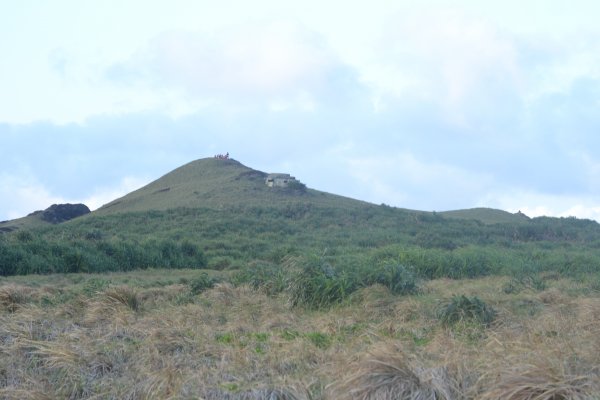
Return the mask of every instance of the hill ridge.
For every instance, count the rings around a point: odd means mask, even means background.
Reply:
[[[268,205],[272,207],[288,207],[292,203],[301,203],[312,206],[337,208],[351,210],[380,206],[375,204],[313,189],[295,190],[268,187],[265,180],[269,173],[251,168],[234,159],[224,159],[210,157],[197,159],[180,166],[145,185],[119,198],[113,200],[92,212],[89,216],[101,216],[116,213],[159,211],[178,208],[205,209],[248,208]],[[477,207],[468,209],[452,210],[434,213],[444,218],[455,219],[475,220],[487,224],[510,223],[522,224],[532,220],[524,214],[484,207]],[[28,228],[44,225],[44,221],[34,214],[19,219],[0,222],[0,231],[9,231],[20,228]],[[392,207],[391,208],[425,215],[433,214],[429,212]]]
[[[100,215],[104,215],[116,212],[163,210],[175,208],[198,208],[219,209],[242,206],[249,207],[268,204],[275,207],[285,206],[291,202],[309,202],[318,205],[334,206],[336,202],[345,207],[355,208],[373,204],[359,200],[307,188],[302,184],[290,188],[268,187],[265,181],[269,173],[250,168],[233,159],[202,158],[183,165],[140,188],[122,197],[107,203],[93,213]]]

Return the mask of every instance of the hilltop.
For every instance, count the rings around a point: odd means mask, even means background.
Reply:
[[[203,158],[186,164],[168,173],[145,186],[104,205],[92,213],[93,216],[104,216],[120,213],[160,211],[180,208],[221,210],[225,208],[238,207],[248,208],[267,205],[275,207],[287,207],[291,204],[304,203],[312,206],[331,207],[339,209],[355,210],[379,206],[359,200],[307,188],[302,184],[299,189],[270,188],[264,183],[268,173],[250,168],[235,160],[231,159]],[[472,209],[438,212],[437,215],[446,218],[475,220],[488,224],[525,222],[529,219],[522,213],[512,214],[505,211],[488,208],[476,208]],[[22,228],[37,228],[66,221],[86,214],[90,211],[73,214],[67,218],[45,218],[44,215],[51,214],[53,206],[46,210],[33,212],[25,217],[13,220],[0,222],[0,231],[10,231]],[[435,215],[429,212],[394,208],[394,209],[412,212],[422,215]]]
[[[248,167],[233,159],[204,158],[186,164],[178,168],[145,186],[123,197],[106,204],[94,213],[98,215],[107,215],[116,213],[174,209],[179,208],[198,208],[216,210],[237,206],[250,207],[266,205],[283,206],[296,201],[307,202],[311,204],[353,208],[364,207],[368,203],[306,188],[302,186],[298,188],[273,188],[267,186],[265,180],[268,174]]]

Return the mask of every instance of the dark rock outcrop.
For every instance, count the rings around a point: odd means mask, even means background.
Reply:
[[[39,214],[42,220],[54,224],[56,224],[67,221],[80,216],[90,213],[90,209],[86,205],[82,204],[55,204],[43,211],[37,211],[29,215],[35,215]]]

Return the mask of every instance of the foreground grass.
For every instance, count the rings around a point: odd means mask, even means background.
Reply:
[[[600,296],[596,285],[553,277],[546,278],[544,287],[509,290],[510,279],[497,277],[469,280],[435,280],[427,282],[420,294],[396,296],[379,284],[358,290],[342,303],[326,310],[311,310],[292,306],[284,293],[273,297],[244,285],[236,287],[223,283],[202,291],[192,291],[192,284],[201,272],[192,270],[151,270],[107,275],[63,275],[16,277],[0,280],[0,398],[15,399],[343,399],[598,399],[600,391]],[[467,318],[447,325],[440,314],[455,295],[480,299],[495,310],[495,320],[488,325]],[[219,278],[217,271],[208,275]]]

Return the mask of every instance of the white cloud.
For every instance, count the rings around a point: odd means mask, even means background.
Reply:
[[[480,192],[487,189],[492,183],[492,178],[488,175],[467,170],[448,164],[423,160],[408,152],[402,152],[394,155],[385,154],[380,156],[358,157],[351,157],[344,160],[348,167],[348,173],[354,177],[364,188],[368,188],[367,200],[377,203],[383,202],[396,206],[418,209],[430,210],[455,207],[459,209],[461,204],[469,204],[468,194]]]
[[[439,108],[446,122],[458,128],[463,134],[472,132],[481,135],[509,126],[506,132],[515,131],[525,120],[528,109],[547,96],[559,93],[572,96],[573,85],[580,80],[600,80],[600,46],[594,35],[574,31],[558,38],[545,33],[520,34],[504,28],[489,15],[468,13],[465,9],[429,9],[392,16],[370,58],[358,66],[363,80],[373,89],[376,109],[388,109],[398,98],[407,101],[433,104]]]
[[[239,102],[255,105],[260,102],[265,108],[277,111],[293,107],[302,110],[313,110],[318,103],[317,94],[330,85],[330,75],[340,64],[321,37],[293,23],[274,22],[261,25],[246,25],[220,29],[212,34],[179,30],[162,33],[149,44],[147,48],[125,63],[115,65],[107,71],[107,76],[113,83],[137,86],[180,93],[181,97],[172,99],[172,103],[183,102],[217,103],[224,102],[233,109]]]
[[[91,195],[80,198],[67,198],[53,193],[35,178],[30,175],[5,175],[0,175],[0,220],[6,220],[24,217],[34,211],[46,209],[53,204],[76,203],[83,203],[93,210],[148,183],[150,179],[137,177],[124,177],[118,185],[110,187],[99,187],[94,189]]]
[[[441,211],[477,207],[491,207],[514,212],[521,211],[530,217],[547,216],[588,218],[600,221],[600,203],[597,196],[589,193],[578,194],[552,194],[528,190],[509,182],[501,183],[492,175],[458,167],[454,165],[422,159],[408,152],[402,152],[394,155],[384,154],[377,156],[360,157],[344,155],[340,156],[347,167],[347,172],[358,184],[353,188],[354,196],[379,204],[384,203],[412,209]],[[344,151],[354,152],[355,148],[344,148]]]
[[[152,179],[131,176],[123,177],[117,186],[95,188],[92,194],[81,201],[85,204],[93,211],[106,204],[131,192],[149,183]]]
[[[583,170],[586,176],[587,180],[588,188],[591,192],[596,194],[600,197],[600,160],[595,159],[594,157],[586,152],[579,154],[580,158],[584,167]]]
[[[2,213],[1,219],[13,219],[23,217],[36,210],[43,210],[53,204],[64,203],[69,202],[61,197],[53,194],[40,183],[30,177],[21,177],[6,175],[0,175],[0,209]]]
[[[518,90],[521,78],[521,73],[518,63],[518,55],[512,39],[502,34],[490,23],[482,19],[475,19],[455,10],[443,10],[410,13],[397,17],[383,35],[377,56],[379,64],[374,64],[372,73],[367,72],[364,78],[382,92],[390,92],[397,96],[406,96],[429,100],[441,101],[449,113],[458,111],[474,92],[480,91],[495,81],[503,86],[508,85]]]
[[[480,200],[480,204],[485,206],[498,208],[513,212],[521,211],[531,217],[543,216],[572,217],[592,219],[600,222],[600,203],[595,196],[585,195],[572,195],[568,194],[562,195],[547,194],[514,188],[507,188],[507,190],[500,192],[494,192],[487,195]]]

